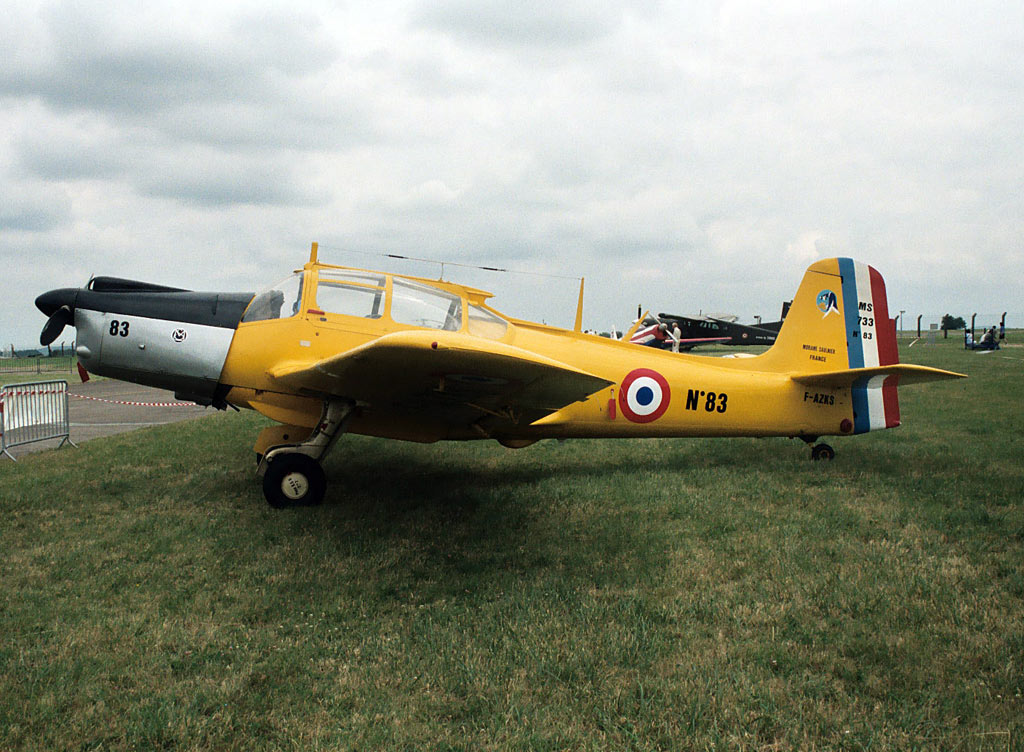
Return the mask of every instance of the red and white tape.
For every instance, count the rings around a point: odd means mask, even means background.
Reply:
[[[71,393],[70,396],[80,399],[84,399],[112,404],[152,407],[186,407],[197,406],[196,403],[188,402],[144,402],[115,400]]]

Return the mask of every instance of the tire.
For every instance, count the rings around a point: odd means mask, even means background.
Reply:
[[[318,505],[323,501],[326,489],[326,476],[319,463],[306,455],[298,453],[286,453],[277,455],[270,460],[263,480],[263,490],[267,502],[276,509]]]
[[[833,460],[835,456],[835,451],[829,444],[818,444],[812,448],[811,456],[812,460]]]

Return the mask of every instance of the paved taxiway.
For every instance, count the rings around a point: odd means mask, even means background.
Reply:
[[[77,444],[94,439],[139,429],[144,427],[193,419],[216,413],[215,409],[202,407],[191,403],[187,406],[157,406],[161,403],[180,403],[171,392],[113,380],[103,380],[78,383],[69,380],[69,411],[71,440]],[[48,440],[11,448],[9,452],[17,458],[32,452],[55,448],[60,440]],[[9,458],[0,458],[0,462],[10,462]]]

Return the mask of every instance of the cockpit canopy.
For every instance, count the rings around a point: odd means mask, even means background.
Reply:
[[[332,268],[320,268],[295,273],[254,297],[242,319],[242,323],[287,318],[306,312],[325,317],[354,317],[362,319],[384,319],[399,325],[466,333],[490,339],[501,339],[510,325],[504,319],[465,296],[419,281],[377,272]],[[307,295],[303,312],[303,297],[307,281],[315,276],[315,290]]]

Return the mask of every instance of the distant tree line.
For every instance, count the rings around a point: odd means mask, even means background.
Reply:
[[[966,329],[966,321],[961,317],[955,317],[950,314],[946,314],[942,316],[940,327],[943,331]]]

